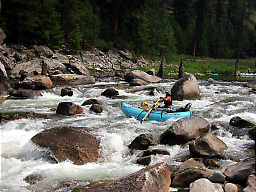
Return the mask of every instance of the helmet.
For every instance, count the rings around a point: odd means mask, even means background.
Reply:
[[[171,96],[172,94],[171,95],[171,90],[169,90],[165,92],[167,94]]]
[[[141,103],[141,107],[146,106],[147,105],[148,107],[148,102],[146,101]]]

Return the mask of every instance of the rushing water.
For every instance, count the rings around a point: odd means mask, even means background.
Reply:
[[[42,92],[43,96],[35,99],[17,100],[6,100],[0,107],[0,113],[32,111],[45,114],[55,114],[50,109],[56,107],[60,102],[67,101],[71,101],[80,105],[86,100],[91,98],[95,98],[103,103],[103,113],[99,114],[90,113],[89,106],[83,106],[84,112],[80,115],[67,117],[61,120],[57,119],[20,119],[0,124],[1,132],[1,191],[48,191],[55,187],[60,188],[59,184],[63,181],[88,181],[88,184],[93,181],[115,179],[127,175],[143,168],[143,166],[136,164],[136,156],[129,153],[128,146],[135,137],[143,133],[151,133],[159,137],[175,120],[169,120],[165,122],[155,122],[153,121],[141,123],[133,118],[128,118],[121,112],[120,103],[125,100],[128,103],[139,105],[143,101],[147,101],[152,104],[154,100],[164,95],[165,90],[171,89],[176,80],[174,79],[166,79],[165,83],[148,85],[140,88],[155,87],[155,96],[149,96],[147,90],[142,90],[135,92],[136,87],[131,87],[126,83],[118,79],[107,79],[92,85],[88,85],[72,87],[74,94],[71,98],[67,96],[63,97],[60,96],[61,86]],[[226,130],[230,120],[233,116],[239,116],[244,119],[256,122],[256,100],[255,93],[249,92],[250,88],[242,87],[246,83],[255,85],[255,81],[246,82],[236,81],[231,82],[219,81],[216,83],[210,83],[205,80],[198,80],[200,89],[200,99],[197,100],[173,101],[173,108],[181,107],[190,102],[192,103],[193,116],[203,117],[211,123],[218,123],[220,126],[218,137],[224,141],[228,147],[225,156],[240,159],[247,157],[251,147],[254,145],[254,141],[249,139],[247,135],[243,135],[235,136],[232,131]],[[104,158],[97,162],[89,163],[82,165],[75,165],[68,161],[57,164],[53,164],[40,158],[35,158],[35,154],[27,152],[34,146],[29,141],[36,134],[46,129],[64,126],[71,126],[88,127],[100,133],[101,137],[100,152]],[[181,164],[181,159],[189,158],[189,151],[188,147],[159,145],[154,147],[169,150],[170,155],[157,155],[153,157],[150,165],[160,162],[177,165]],[[100,95],[107,87],[112,87],[119,91],[119,94],[128,98],[125,99],[111,99]],[[43,180],[32,186],[25,182],[24,178],[32,174],[42,174]],[[220,170],[222,171],[229,165],[236,162],[230,159],[220,160],[222,164]]]

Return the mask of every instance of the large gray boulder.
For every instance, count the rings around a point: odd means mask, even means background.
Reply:
[[[249,175],[253,173],[255,170],[255,155],[254,157],[250,157],[245,159],[238,163],[232,165],[226,168],[223,174],[226,175],[226,180],[233,183],[236,183],[245,185]]]
[[[139,79],[142,80],[143,84],[148,83],[146,84],[153,83],[162,83],[163,81],[164,80],[159,77],[147,74],[148,73],[139,70],[135,70],[125,75],[125,80],[128,82],[133,82],[134,84],[135,79]],[[137,80],[136,80],[137,82],[139,81]]]
[[[87,128],[83,127],[65,127],[61,128],[54,128],[42,131],[30,139],[37,145],[41,147],[50,149],[53,155],[52,157],[58,162],[69,160],[73,162],[73,163],[77,165],[81,165],[90,162],[94,162],[100,157],[98,152],[99,148],[99,140],[91,130]]]
[[[206,134],[206,135],[191,142],[190,141],[189,147],[190,153],[192,156],[203,157],[212,158],[216,157],[219,158],[223,158],[224,156],[224,152],[227,148],[227,145],[221,140],[216,136],[211,133]]]
[[[199,97],[200,91],[199,86],[197,80],[194,75],[190,74],[182,78],[177,81],[173,86],[171,90],[172,98],[174,100],[182,100],[186,99],[189,100],[198,99]]]
[[[95,78],[91,76],[80,75],[72,74],[56,74],[58,75],[53,75],[50,77],[54,85],[67,86],[75,85],[79,85],[94,84],[95,82]]]
[[[118,179],[113,181],[99,182],[97,182],[88,186],[83,187],[78,191],[83,192],[104,192],[108,191],[115,192],[128,192],[126,191],[133,192],[168,192],[170,187],[171,181],[171,173],[169,169],[169,166],[165,163],[160,163],[149,167],[147,167],[129,175]]]
[[[256,175],[255,171],[253,174],[249,175],[247,182],[247,186],[244,190],[244,192],[249,192],[256,191],[256,177],[255,173]]]
[[[36,59],[33,59],[29,61],[25,62],[17,63],[10,72],[13,74],[17,75],[16,76],[20,74],[21,71],[24,71],[22,72],[27,74],[26,75],[30,77],[30,76],[34,76],[36,74],[41,74],[42,70],[42,59],[38,58],[34,58]]]
[[[71,69],[72,71],[73,72],[79,75],[91,76],[90,72],[89,71],[86,67],[84,63],[78,59],[74,57],[70,57],[72,58],[69,58],[69,65],[67,67]]]
[[[27,89],[23,89],[19,88],[21,89],[16,89],[12,90],[9,92],[10,96],[15,97],[21,99],[30,99],[28,98],[32,99],[33,98],[42,96],[41,92],[37,90]]]
[[[200,117],[186,117],[188,118],[183,118],[178,120],[170,126],[170,128],[165,131],[160,137],[160,143],[163,144],[173,145],[178,144],[183,144],[200,136],[204,133],[208,131],[210,128],[210,123],[204,119]]]

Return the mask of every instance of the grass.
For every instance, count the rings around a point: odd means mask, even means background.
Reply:
[[[184,68],[184,72],[195,73],[199,72],[197,73],[207,74],[208,72],[212,72],[213,70],[217,73],[225,75],[231,75],[235,73],[235,68],[236,60],[234,59],[223,59],[203,58],[197,58],[193,59],[189,58],[184,58],[183,62]],[[247,71],[249,67],[252,72],[256,73],[256,61],[253,57],[253,59],[241,59],[239,62],[239,71],[242,72],[247,72]],[[178,67],[180,64],[180,60],[179,62],[178,60],[171,63],[166,63],[165,66],[165,74],[178,72]]]

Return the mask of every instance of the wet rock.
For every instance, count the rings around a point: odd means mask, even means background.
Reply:
[[[226,168],[223,174],[226,175],[226,180],[233,183],[236,183],[245,185],[248,177],[251,174],[255,171],[255,156],[253,157],[247,158],[238,163],[237,163]]]
[[[51,58],[53,55],[53,51],[49,48],[45,46],[39,45],[41,46],[35,46],[36,53],[40,56],[44,56],[48,58]]]
[[[39,76],[27,77],[23,80],[24,81],[18,83],[15,85],[16,89],[22,88],[23,89],[41,90],[49,89],[53,88],[53,84],[50,78],[46,76],[41,76],[37,75]]]
[[[206,157],[211,158],[215,157],[219,158],[219,157],[223,158],[224,156],[224,152],[227,148],[227,146],[224,142],[214,135],[211,133],[209,133],[204,136],[191,142],[189,145],[189,150],[191,155],[193,156]]]
[[[12,90],[9,92],[10,96],[22,99],[26,99],[31,98],[42,96],[41,92],[36,90],[28,89],[19,89],[17,90]]]
[[[31,185],[33,185],[39,182],[40,181],[42,181],[44,179],[42,175],[40,174],[30,174],[32,175],[28,175],[25,179],[24,177],[24,181],[25,181]]]
[[[73,94],[73,90],[72,92],[71,88],[62,88],[61,91],[61,96],[72,96]]]
[[[72,102],[63,102],[59,103],[59,104],[56,111],[57,114],[66,115],[74,115],[83,113],[83,108],[76,104]]]
[[[53,75],[50,77],[54,85],[67,86],[80,85],[93,84],[95,83],[95,79],[91,76],[80,75],[72,74],[56,74],[58,75]]]
[[[247,186],[244,190],[243,192],[249,192],[256,191],[256,178],[255,171],[253,174],[249,175],[248,179],[247,180],[247,184],[246,182]]]
[[[224,187],[225,191],[226,192],[239,192],[239,190],[237,186],[235,184],[231,183],[226,183]]]
[[[103,92],[101,94],[102,96],[111,97],[119,95],[119,92],[113,88],[109,88],[107,89]]]
[[[203,167],[201,168],[205,167],[199,163],[199,162],[192,158],[191,158],[187,160],[183,163],[174,171],[173,176],[174,176],[186,169],[194,167],[200,167],[198,168]]]
[[[168,192],[170,187],[171,181],[171,174],[167,164],[165,163],[160,163],[153,166],[147,167],[143,169],[129,175],[113,181],[100,183],[98,182],[93,185],[91,185],[84,187],[79,190],[82,192],[104,192],[108,191],[115,192],[124,192],[131,191],[129,192],[142,191],[149,192],[151,191]]]
[[[137,161],[136,163],[141,165],[148,166],[149,165],[151,161],[151,157],[149,156],[142,156],[144,157],[140,157]]]
[[[62,128],[54,128],[43,131],[31,138],[32,141],[39,146],[45,148],[49,148],[58,162],[69,160],[73,162],[73,163],[77,165],[81,165],[90,162],[95,162],[99,157],[98,151],[99,149],[99,141],[91,131],[90,129],[83,127],[64,127]]]
[[[140,135],[134,139],[128,147],[129,147],[129,149],[141,150],[145,150],[149,148],[148,147],[153,145],[157,145],[157,144],[154,139],[152,135],[153,134],[142,134]]]
[[[238,116],[236,116],[231,119],[229,124],[232,126],[240,128],[246,128],[250,127],[248,128],[256,127],[256,124],[252,122],[245,120]]]
[[[160,137],[160,143],[163,144],[173,145],[178,144],[183,144],[200,136],[204,133],[208,131],[210,129],[210,125],[209,122],[202,118],[198,117],[190,117],[186,118],[183,118],[178,120],[170,126],[170,128],[165,131]]]
[[[175,100],[182,100],[186,99],[189,100],[194,99],[198,99],[199,97],[200,91],[199,86],[197,80],[194,75],[190,74],[178,80],[173,86],[171,90],[172,95],[172,99]]]
[[[82,106],[96,104],[101,105],[103,104],[96,99],[89,99],[85,101],[84,101],[82,105]]]
[[[135,70],[130,72],[125,75],[125,81],[128,82],[132,82],[132,80],[137,79],[139,79],[148,84],[151,83],[162,83],[163,81],[164,80],[156,76],[150,75],[145,72],[137,70]]]
[[[142,156],[147,156],[160,154],[158,155],[170,155],[169,151],[162,149],[150,149],[143,151],[143,152]]]
[[[219,167],[222,165],[216,161],[212,159],[207,159],[209,158],[203,160],[203,164],[208,167]]]
[[[101,113],[103,110],[101,106],[97,104],[92,104],[92,107],[91,105],[90,110],[96,113]]]
[[[185,169],[177,173],[176,174],[173,179],[172,182],[172,187],[180,187],[185,188],[183,187],[188,187],[190,183],[191,183],[198,179],[203,178],[208,178],[212,173],[213,172],[209,169],[201,167],[192,167]]]
[[[207,179],[203,178],[201,178],[190,184],[189,188],[190,188],[189,192],[224,192],[224,191],[221,185],[219,184],[213,183]]]
[[[253,139],[255,142],[256,131],[256,127],[253,128],[248,131],[249,137]]]
[[[224,183],[225,181],[225,175],[224,175],[219,171],[214,171],[216,172],[212,172],[214,173],[208,177],[209,180],[214,183]]]
[[[1,104],[7,99],[5,97],[0,96],[0,104]]]

